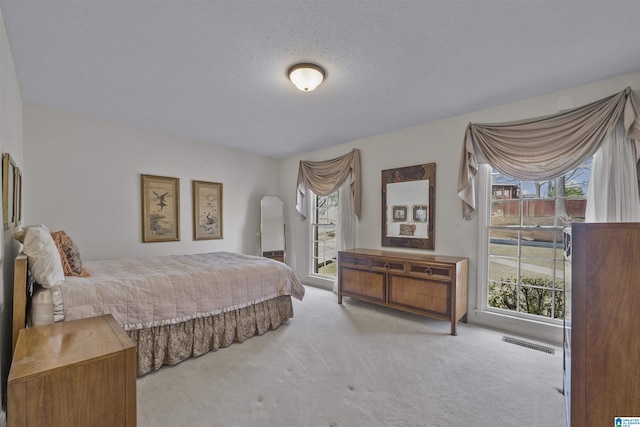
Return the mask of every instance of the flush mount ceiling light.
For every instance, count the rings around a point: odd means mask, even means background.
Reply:
[[[307,92],[311,91],[321,84],[325,76],[325,72],[323,68],[315,64],[309,63],[301,63],[293,65],[289,68],[288,73],[289,78],[296,87],[302,91]]]

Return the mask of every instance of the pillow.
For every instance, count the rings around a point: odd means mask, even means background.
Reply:
[[[24,228],[14,232],[13,236],[15,240],[19,241],[20,243],[24,243],[24,238],[26,231],[27,228]]]
[[[32,226],[27,228],[24,237],[24,252],[28,258],[28,264],[29,270],[36,282],[46,288],[50,288],[60,285],[64,280],[64,274],[59,254],[49,230],[44,226]]]
[[[79,276],[84,277],[88,276],[88,270],[83,269],[83,265],[77,245],[73,241],[64,231],[51,232],[51,234],[59,254],[65,276]]]
[[[17,231],[15,231],[13,235],[14,239],[20,242],[20,243],[24,243],[24,239],[26,232],[30,227],[34,227],[34,226],[38,227],[42,227],[46,229],[49,229],[45,226],[40,224],[41,225],[31,225],[25,226],[21,229]]]

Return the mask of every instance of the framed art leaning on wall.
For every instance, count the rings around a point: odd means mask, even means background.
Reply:
[[[223,196],[221,183],[198,181],[193,180],[192,185],[193,215],[193,240],[223,239],[222,211],[222,202]]]
[[[155,242],[176,241],[180,241],[179,222],[179,178],[166,177],[150,175],[141,175],[143,242]]]

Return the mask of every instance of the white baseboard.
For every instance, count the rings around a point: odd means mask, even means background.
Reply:
[[[311,275],[308,275],[300,279],[305,285],[309,285],[322,288],[329,290],[333,289],[334,280]]]
[[[4,410],[0,410],[0,427],[6,427],[6,413]]]
[[[563,338],[563,327],[556,325],[517,318],[510,316],[484,311],[476,310],[469,313],[469,322],[492,329],[507,332],[521,336],[556,345],[562,346]]]

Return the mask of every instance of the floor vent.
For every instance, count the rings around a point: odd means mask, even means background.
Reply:
[[[554,354],[555,350],[549,347],[544,346],[531,343],[511,337],[503,336],[502,341],[509,343],[518,345],[524,347],[544,352],[550,354]]]

